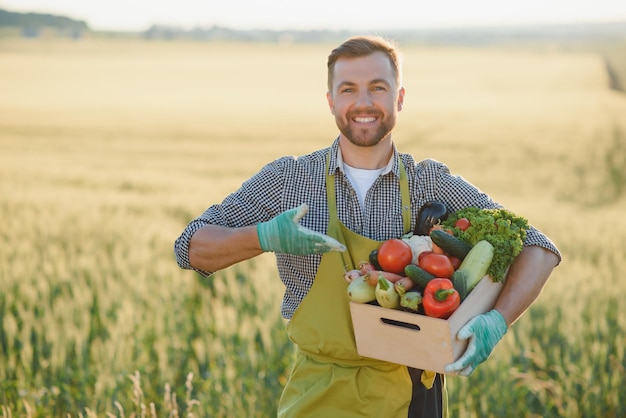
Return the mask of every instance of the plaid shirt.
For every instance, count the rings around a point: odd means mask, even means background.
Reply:
[[[357,233],[379,242],[404,235],[399,188],[399,158],[403,161],[407,174],[411,198],[412,228],[419,208],[430,200],[440,200],[452,211],[471,206],[483,208],[503,207],[461,177],[451,174],[447,166],[440,162],[431,159],[416,162],[411,155],[399,153],[394,147],[393,156],[387,168],[375,182],[367,193],[363,210],[356,193],[343,171],[339,143],[336,139],[331,146],[300,157],[283,157],[268,164],[221,203],[211,206],[198,218],[190,222],[175,243],[175,253],[179,267],[187,269],[193,269],[189,262],[188,248],[191,237],[198,229],[208,224],[216,224],[229,227],[239,227],[257,224],[271,219],[284,211],[307,202],[310,212],[300,221],[303,226],[322,233],[327,233],[329,215],[327,205],[325,181],[326,156],[330,153],[329,172],[335,175],[338,217],[345,226]],[[290,318],[311,287],[321,259],[321,255],[299,256],[284,254],[276,254],[279,275],[286,288],[281,309],[284,318]],[[525,245],[537,245],[552,251],[561,259],[559,251],[549,238],[532,226],[528,231]],[[194,269],[204,277],[212,273]],[[344,272],[337,272],[339,280]]]

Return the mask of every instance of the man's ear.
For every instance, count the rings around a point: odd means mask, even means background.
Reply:
[[[404,101],[404,97],[405,91],[404,87],[401,87],[398,92],[397,109],[399,111],[401,111],[403,106]]]
[[[331,113],[332,114],[334,115],[335,114],[334,109],[334,104],[331,92],[330,91],[326,93],[326,96]]]

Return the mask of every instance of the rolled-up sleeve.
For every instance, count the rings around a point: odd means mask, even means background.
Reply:
[[[195,232],[207,224],[207,222],[199,218],[189,223],[180,236],[175,240],[174,251],[178,265],[182,268],[194,270],[203,276],[208,277],[213,273],[211,272],[205,271],[194,268],[190,263],[189,258],[189,246],[191,239]]]
[[[561,263],[562,257],[560,252],[554,243],[544,234],[533,226],[529,226],[531,227],[527,230],[526,237],[524,244],[526,246],[538,246],[543,248],[552,252],[557,256],[558,260],[557,265]]]

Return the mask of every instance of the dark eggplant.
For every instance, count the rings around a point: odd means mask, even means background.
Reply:
[[[431,201],[424,204],[420,209],[417,216],[415,227],[413,231],[414,235],[429,235],[430,230],[433,226],[447,218],[448,214],[447,208],[444,203],[437,201]]]

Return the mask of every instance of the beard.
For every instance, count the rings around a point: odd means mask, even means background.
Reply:
[[[346,118],[337,115],[335,118],[336,119],[336,123],[340,131],[349,141],[355,145],[365,147],[374,147],[390,134],[395,124],[395,114],[381,119],[381,121],[377,128],[363,128],[353,127],[350,122],[351,120],[351,115]]]

